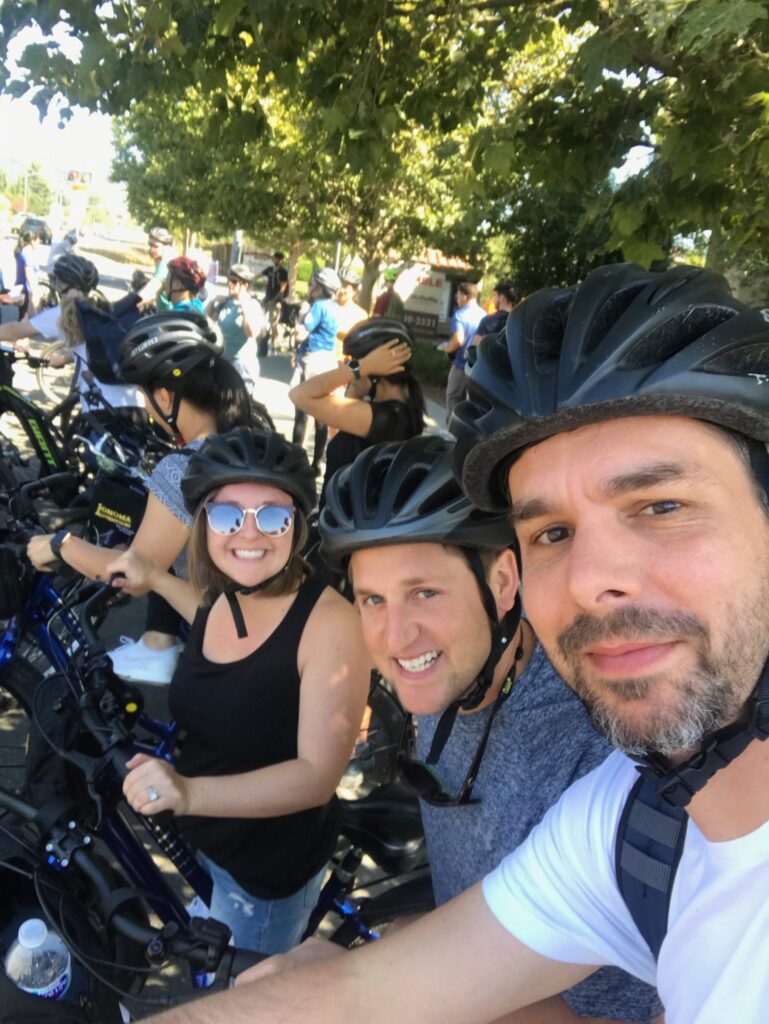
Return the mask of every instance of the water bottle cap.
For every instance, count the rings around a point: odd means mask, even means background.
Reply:
[[[19,944],[23,947],[29,949],[33,949],[42,945],[45,941],[48,935],[48,930],[43,920],[33,918],[26,921],[19,927],[18,938]]]

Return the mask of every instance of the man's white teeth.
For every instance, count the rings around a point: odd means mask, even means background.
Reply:
[[[434,650],[423,654],[415,658],[409,659],[396,659],[398,663],[405,671],[412,672],[418,672],[426,670],[440,655],[440,651]]]
[[[260,559],[264,557],[266,552],[263,550],[241,549],[235,549],[234,553],[237,558],[248,559]]]

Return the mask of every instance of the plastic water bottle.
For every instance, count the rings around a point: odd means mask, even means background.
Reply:
[[[43,920],[33,918],[26,921],[20,926],[17,938],[8,951],[4,963],[6,975],[17,987],[26,992],[43,998],[58,999],[67,991],[71,980],[71,958],[68,950],[58,935],[48,929]]]

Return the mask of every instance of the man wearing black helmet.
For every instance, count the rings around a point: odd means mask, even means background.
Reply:
[[[537,293],[512,312],[504,335],[483,342],[470,372],[470,400],[454,414],[464,488],[485,507],[511,506],[523,557],[524,602],[543,645],[603,730],[634,759],[618,752],[572,788],[517,851],[478,887],[389,941],[334,963],[266,980],[184,1019],[189,1023],[270,1019],[332,1021],[366,1013],[368,1021],[487,1021],[584,977],[599,963],[614,963],[658,985],[667,1024],[765,1021],[769,996],[766,963],[769,904],[769,766],[767,698],[769,524],[765,495],[769,311],[748,309],[733,299],[721,277],[683,266],[659,275],[623,265],[594,270],[579,289]],[[637,894],[653,917],[659,892],[666,894],[663,916],[651,931],[638,912]],[[628,801],[638,776],[633,759],[643,767],[644,802]],[[333,993],[333,1014],[320,1011],[326,992]]]

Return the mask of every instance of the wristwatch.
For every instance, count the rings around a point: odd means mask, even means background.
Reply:
[[[350,369],[354,376],[355,380],[360,380],[361,376],[360,363],[358,359],[350,359],[347,364],[348,369]]]
[[[52,552],[56,560],[62,560],[61,551],[64,544],[69,540],[72,535],[71,531],[66,529],[61,529],[54,534],[49,543]]]

